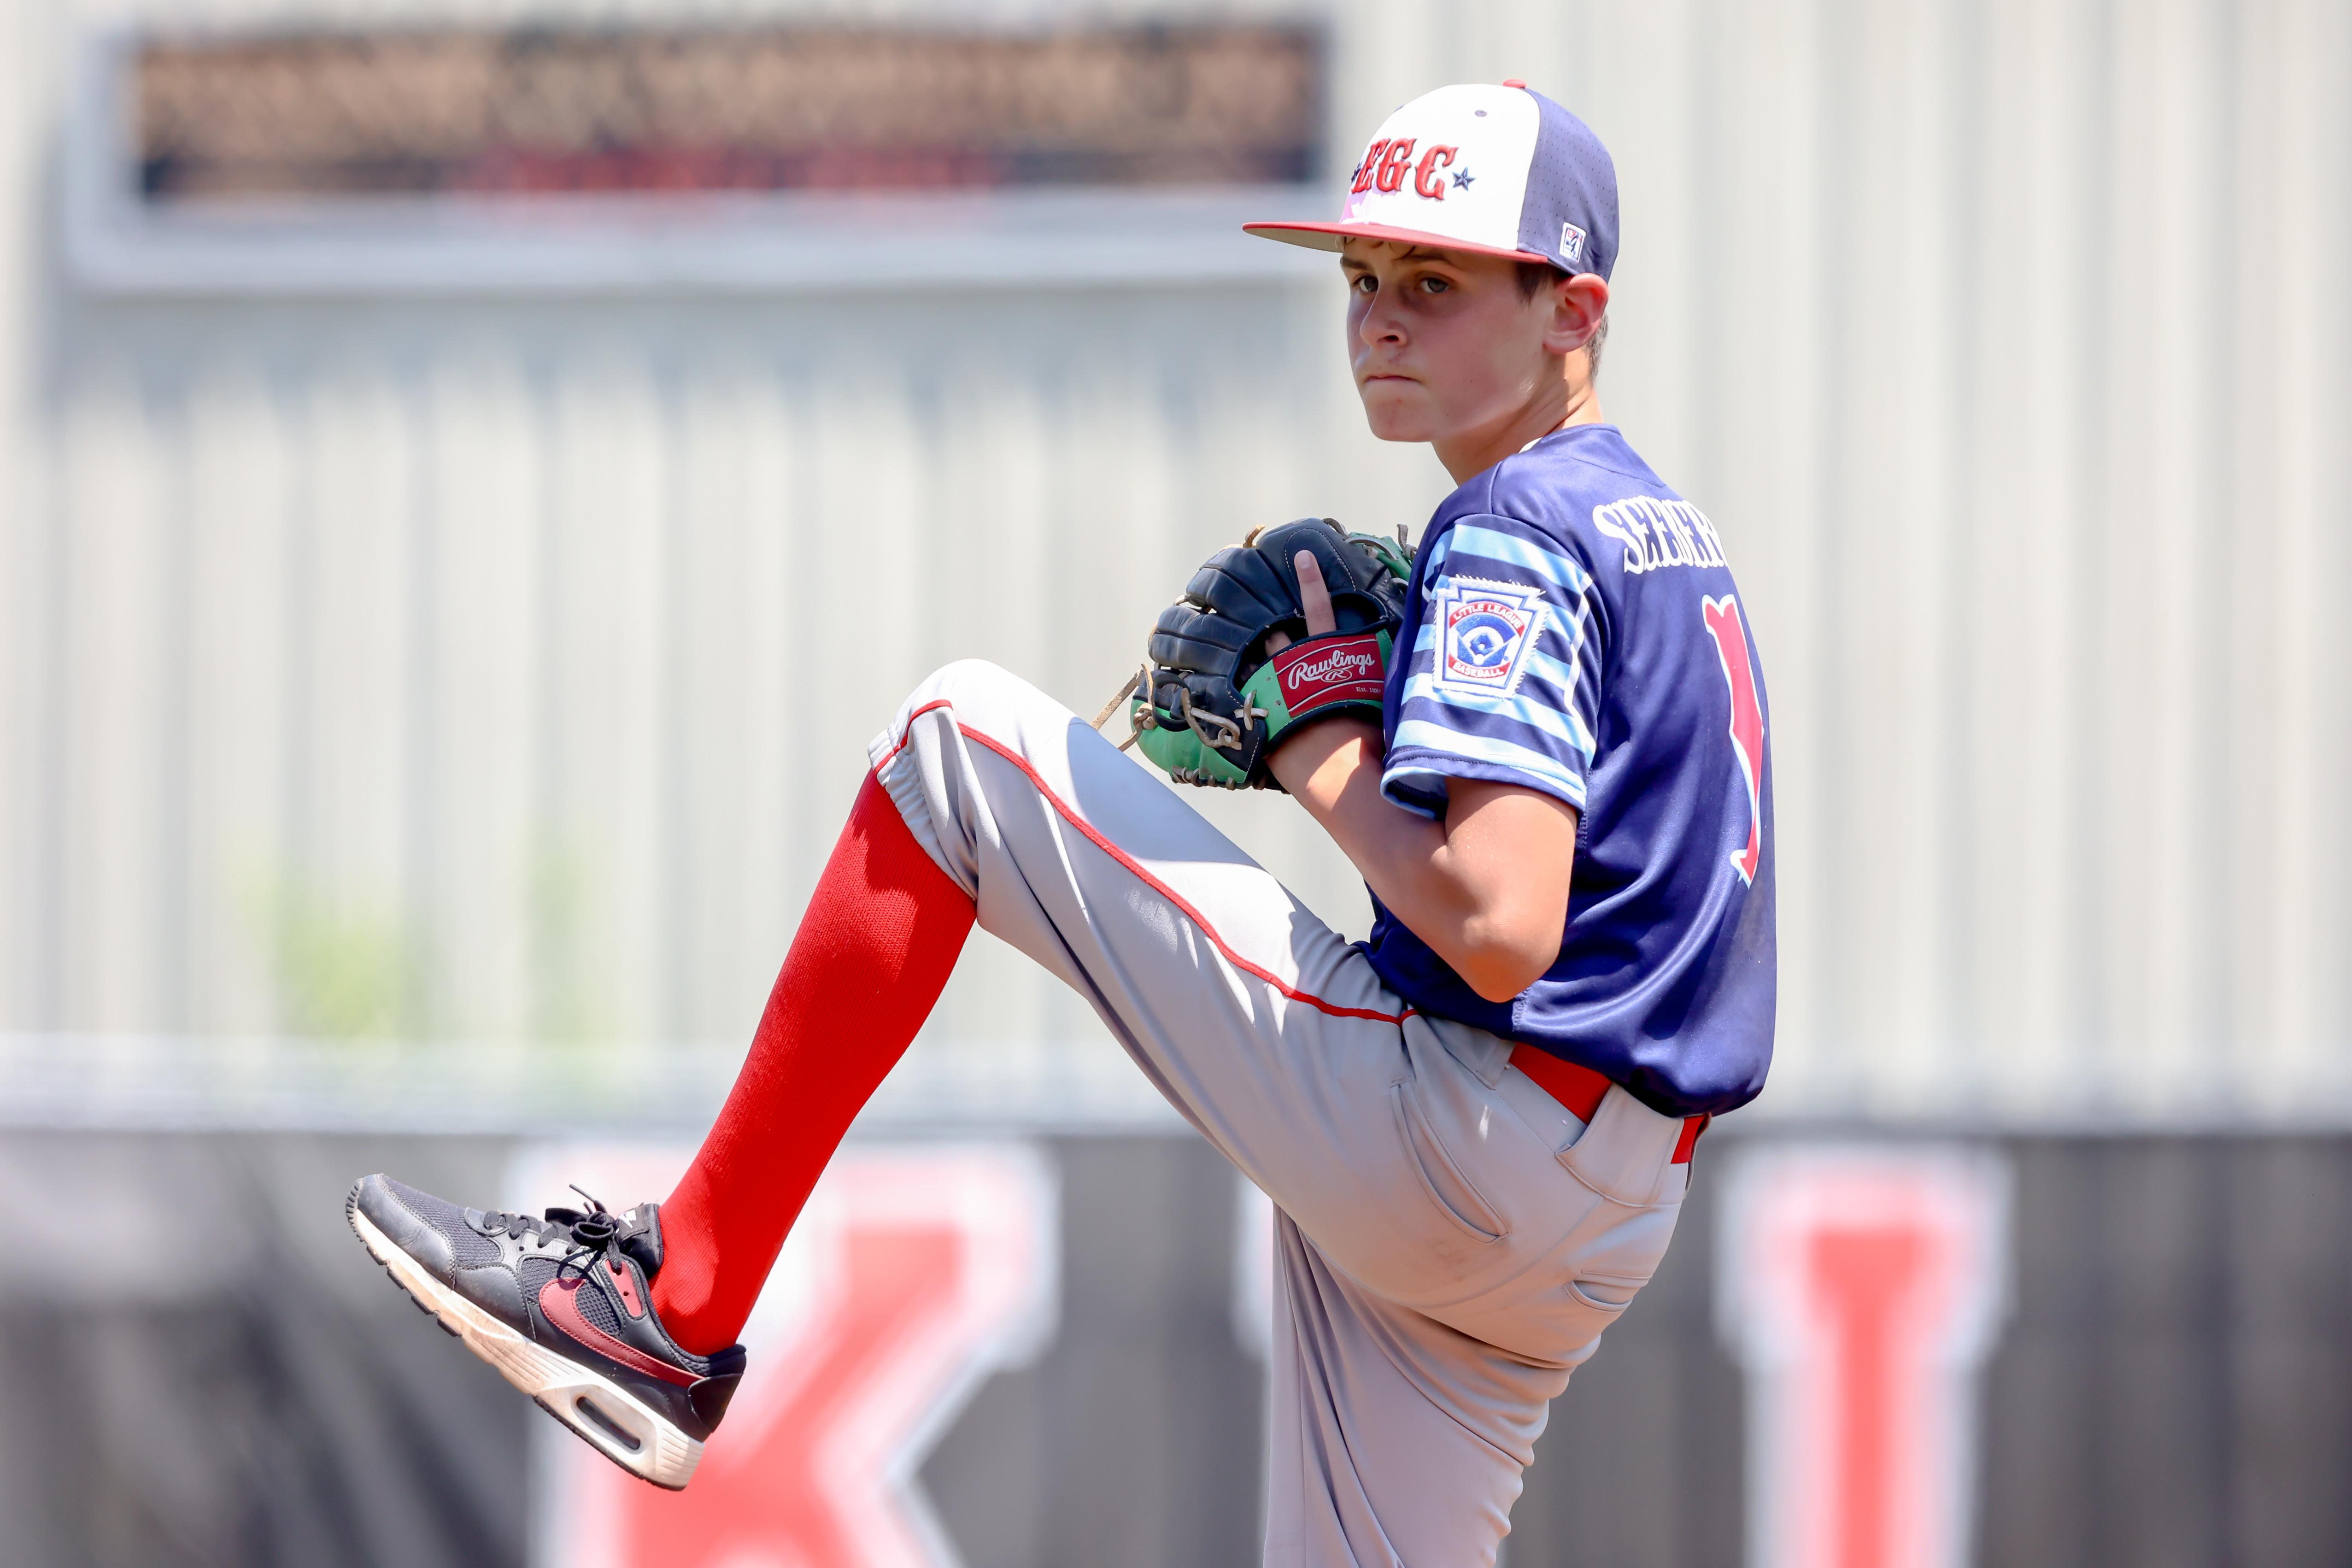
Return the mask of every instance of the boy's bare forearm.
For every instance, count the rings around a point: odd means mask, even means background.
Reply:
[[[1564,922],[1576,828],[1576,815],[1563,804],[1524,789],[1456,780],[1447,819],[1435,822],[1391,804],[1380,792],[1381,749],[1380,731],[1369,723],[1337,717],[1307,729],[1286,742],[1270,762],[1278,779],[1346,853],[1384,906],[1458,972],[1479,994],[1497,1002],[1516,994],[1545,972],[1556,954]]]
[[[1446,847],[1444,825],[1394,806],[1380,792],[1381,744],[1379,730],[1367,722],[1335,717],[1303,731],[1276,752],[1269,764],[1284,786],[1332,837],[1384,903],[1402,918],[1407,918],[1398,900],[1418,908],[1417,886]]]

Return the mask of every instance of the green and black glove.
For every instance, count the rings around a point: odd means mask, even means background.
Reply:
[[[1149,662],[1129,711],[1142,753],[1178,782],[1230,788],[1279,788],[1264,764],[1276,742],[1299,723],[1346,710],[1379,718],[1394,637],[1401,624],[1411,564],[1397,543],[1370,535],[1348,533],[1330,519],[1306,519],[1254,532],[1245,543],[1220,551],[1198,570],[1180,600],[1160,614],[1149,644]],[[1302,551],[1313,553],[1331,595],[1337,630],[1308,637],[1295,557]],[[1294,639],[1270,657],[1265,641],[1277,629]]]

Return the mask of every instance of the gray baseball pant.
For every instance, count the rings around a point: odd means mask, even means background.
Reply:
[[[1271,1568],[1465,1568],[1493,1563],[1551,1401],[1655,1268],[1673,1233],[1690,1167],[1671,1163],[1682,1125],[1612,1087],[1587,1126],[1510,1064],[1513,1045],[1487,1032],[1409,1010],[1366,960],[1161,783],[1053,700],[993,665],[964,661],[926,679],[870,751],[876,772],[919,842],[977,904],[978,922],[1081,992],[1168,1100],[1276,1205],[1277,1291],[1265,1563]]]

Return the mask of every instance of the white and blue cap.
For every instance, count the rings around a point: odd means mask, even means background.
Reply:
[[[1251,235],[1335,252],[1349,236],[1549,263],[1566,273],[1609,276],[1617,253],[1618,209],[1613,163],[1597,135],[1561,106],[1513,79],[1499,86],[1465,84],[1438,88],[1395,110],[1380,128],[1350,174],[1340,216],[1337,222],[1265,222],[1244,226]]]

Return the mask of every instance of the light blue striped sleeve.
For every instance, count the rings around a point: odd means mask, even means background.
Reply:
[[[1381,787],[1392,802],[1431,816],[1443,816],[1449,778],[1478,778],[1535,789],[1582,809],[1598,728],[1602,632],[1591,570],[1568,543],[1521,520],[1482,514],[1462,520],[1434,542],[1421,564],[1422,617],[1412,640],[1397,725],[1385,760]]]

